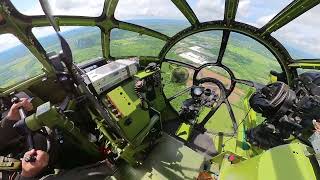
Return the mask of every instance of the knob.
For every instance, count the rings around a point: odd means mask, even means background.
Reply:
[[[116,115],[117,118],[120,118],[121,117],[121,113],[119,111]]]
[[[13,97],[11,100],[12,103],[17,103],[21,100],[17,97]]]

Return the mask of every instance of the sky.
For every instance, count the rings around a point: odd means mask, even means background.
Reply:
[[[281,42],[295,48],[305,50],[320,57],[320,20],[320,4],[318,6],[287,25],[276,32],[272,34]],[[115,17],[120,20],[143,19],[176,19],[185,20],[184,16],[177,9],[173,3],[169,0],[120,0],[115,13]],[[240,0],[236,21],[244,22],[257,27],[261,27],[266,23],[288,4],[293,0]],[[99,16],[102,12],[104,0],[49,0],[54,14],[59,15],[71,15],[94,16]],[[187,0],[201,22],[215,20],[223,19],[225,0]],[[39,0],[11,0],[12,2],[21,13],[28,15],[35,15],[44,14],[40,6]],[[14,38],[9,38],[5,35],[0,35],[0,51],[16,44],[17,40]],[[53,32],[51,28],[42,28],[42,29],[33,31],[37,37],[45,36]]]

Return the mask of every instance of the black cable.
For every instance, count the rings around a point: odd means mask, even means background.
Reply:
[[[293,136],[300,141],[305,144],[311,147],[312,147],[312,144],[307,140],[301,137],[300,136],[293,133],[292,134]]]
[[[242,120],[237,126],[236,132],[238,132],[238,130],[240,126],[245,120],[250,112],[252,108],[250,106],[250,108],[243,119]],[[234,136],[238,133],[234,133],[233,135],[222,144],[222,148],[225,146],[226,142],[227,142],[234,138]]]

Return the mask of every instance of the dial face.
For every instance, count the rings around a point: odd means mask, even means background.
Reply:
[[[197,87],[196,86],[193,90],[193,94],[196,96],[201,96],[203,92],[203,88]]]

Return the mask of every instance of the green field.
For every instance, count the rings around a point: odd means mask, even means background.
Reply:
[[[41,63],[37,61],[35,57],[31,55],[29,55],[17,59],[9,63],[4,64],[0,66],[0,82],[1,86],[0,87],[7,87],[26,80],[29,78],[42,73],[41,67],[42,67]]]

